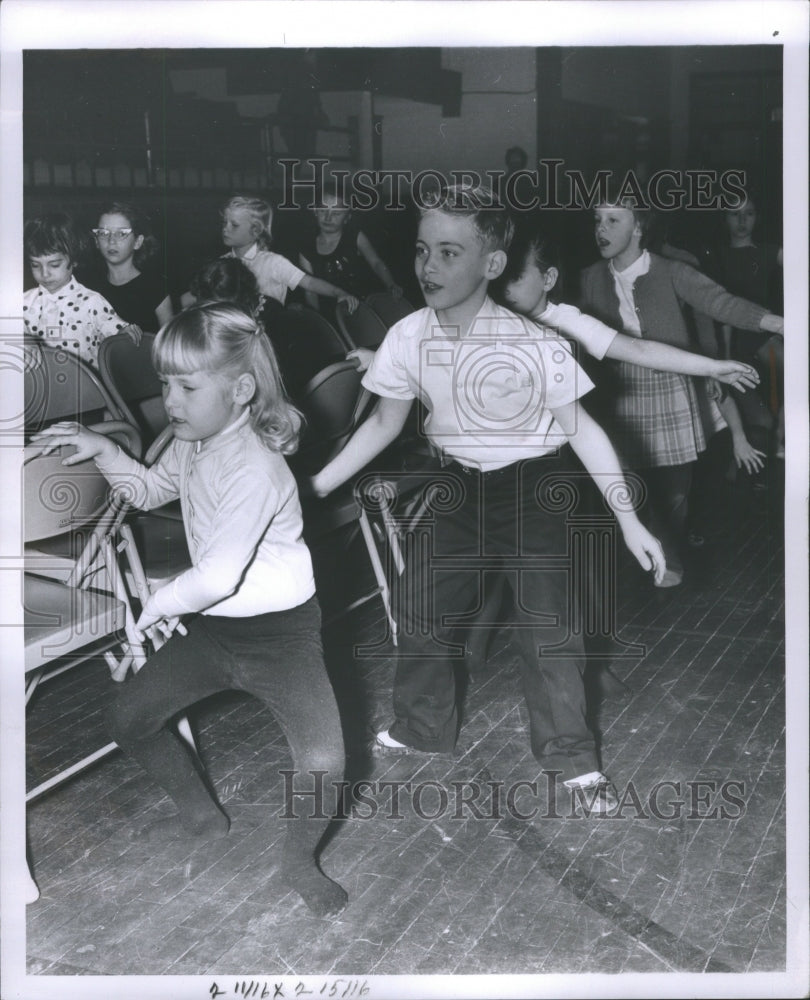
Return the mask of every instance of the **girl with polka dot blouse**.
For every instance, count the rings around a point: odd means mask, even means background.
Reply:
[[[32,275],[38,284],[24,295],[23,314],[26,336],[76,354],[96,369],[100,342],[119,332],[126,332],[136,345],[143,335],[140,328],[121,319],[103,296],[79,283],[72,274],[79,255],[80,240],[71,221],[65,214],[55,213],[27,222],[24,234],[24,247]]]

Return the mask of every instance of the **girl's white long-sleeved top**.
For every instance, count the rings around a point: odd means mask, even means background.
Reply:
[[[303,521],[296,483],[283,456],[266,448],[250,426],[248,410],[235,423],[205,442],[172,441],[154,466],[147,468],[119,450],[111,460],[96,463],[112,485],[120,489],[134,506],[149,510],[179,498],[192,566],[150,598],[150,609],[167,618],[195,612],[230,617],[245,617],[293,608],[307,601],[315,592],[311,555],[302,537]]]

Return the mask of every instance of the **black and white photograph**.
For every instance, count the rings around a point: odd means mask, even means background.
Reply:
[[[1,620],[0,989],[4,1000],[270,998],[808,996],[808,6],[802,2],[443,0],[6,0],[0,13],[2,465]]]

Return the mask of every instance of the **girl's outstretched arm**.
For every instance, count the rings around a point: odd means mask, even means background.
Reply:
[[[738,361],[714,359],[680,349],[671,345],[656,341],[633,337],[625,334],[617,333],[606,353],[606,357],[666,372],[674,372],[687,375],[714,377],[743,391],[756,386],[759,381],[759,375],[753,367]]]
[[[627,546],[644,570],[653,570],[655,582],[662,581],[666,566],[663,551],[660,544],[641,523],[629,501],[631,493],[622,472],[618,458],[605,432],[575,400],[574,402],[550,409],[552,414],[561,427],[575,452],[596,483],[619,523]]]
[[[353,312],[359,304],[359,299],[327,281],[315,277],[308,274],[300,281],[299,286],[306,292],[311,292],[317,295],[336,299],[339,301],[346,301],[349,312]]]

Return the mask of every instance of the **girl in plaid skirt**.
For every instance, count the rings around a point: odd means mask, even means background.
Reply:
[[[644,249],[651,213],[638,207],[632,199],[601,206],[595,210],[595,237],[602,260],[585,270],[582,277],[582,309],[614,328],[635,337],[657,341],[685,349],[689,347],[689,332],[683,310],[684,304],[738,329],[783,333],[783,319],[746,300],[733,295],[685,263],[663,258]],[[683,579],[682,547],[694,461],[706,446],[694,383],[690,376],[642,368],[622,361],[615,366],[615,391],[612,409],[617,448],[629,465],[641,474],[648,491],[650,527],[664,547],[668,570],[659,586],[677,586]]]

